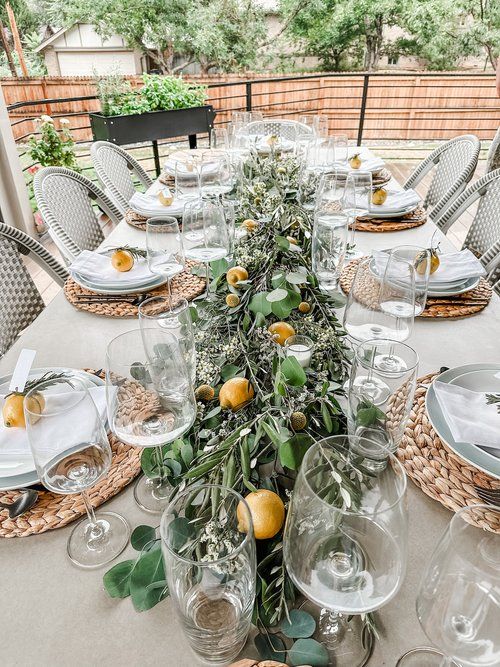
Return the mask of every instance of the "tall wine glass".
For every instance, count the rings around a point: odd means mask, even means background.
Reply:
[[[140,327],[144,330],[157,327],[161,329],[166,329],[175,336],[178,342],[190,375],[191,381],[194,385],[196,372],[196,353],[193,327],[189,304],[186,299],[176,299],[173,305],[164,297],[158,296],[148,299],[139,305],[138,311]],[[149,340],[147,335],[143,341],[147,353],[151,357],[152,352],[148,351]]]
[[[359,439],[354,436],[334,436],[317,442],[307,450],[299,471],[288,510],[283,542],[284,558],[287,570],[295,586],[313,603],[332,612],[325,626],[322,639],[328,647],[335,647],[333,661],[336,667],[363,665],[367,653],[362,647],[361,637],[351,632],[349,641],[346,631],[347,617],[374,611],[385,605],[396,595],[404,578],[407,554],[407,511],[405,499],[406,477],[403,467],[393,455],[375,442],[370,448],[370,456],[386,456],[386,466],[375,474],[371,467],[371,459],[356,452]]]
[[[463,508],[455,514],[437,546],[423,575],[416,603],[417,616],[421,626],[428,638],[438,650],[424,647],[411,650],[398,661],[397,667],[419,667],[424,664],[429,667],[497,667],[500,662],[500,507],[479,504]]]
[[[84,382],[72,377],[53,384],[49,381],[39,384],[25,395],[24,406],[27,434],[37,472],[42,483],[50,491],[60,494],[80,494],[88,516],[78,523],[71,533],[67,543],[67,555],[77,565],[84,568],[94,568],[102,566],[117,557],[127,546],[130,530],[124,518],[113,512],[94,512],[88,491],[104,478],[108,472],[112,461],[112,452],[101,417],[105,412],[104,387],[94,387],[88,390]],[[92,396],[99,406],[98,410]]]
[[[338,282],[345,258],[347,246],[348,232],[348,218],[342,211],[332,210],[326,207],[320,206],[316,210],[313,229],[311,254],[312,268],[321,289],[329,293],[338,289]]]
[[[228,249],[227,260],[232,261],[234,252],[236,233],[236,217],[235,202],[225,197],[220,197],[219,204],[223,207],[224,216],[227,227],[229,245]]]
[[[204,262],[206,266],[206,289],[205,296],[208,296],[210,273],[209,262],[227,257],[230,250],[229,234],[222,205],[208,201],[197,201],[189,204],[184,208],[182,233],[183,237],[186,257],[195,261]]]
[[[168,475],[170,470],[162,448],[183,435],[193,424],[196,414],[196,403],[188,369],[178,342],[173,334],[159,327],[143,328],[123,333],[112,340],[107,347],[106,360],[107,405],[109,422],[112,430],[119,439],[130,445],[151,450],[143,454],[142,461],[148,477],[141,476],[134,488],[134,498],[141,508],[150,512],[161,512],[168,500],[171,490]]]
[[[389,452],[394,453],[399,445],[412,407],[418,371],[418,355],[412,348],[404,344],[386,340],[371,340],[360,344],[355,350],[355,356],[351,367],[348,390],[347,420],[349,433],[360,437],[360,453],[365,453],[367,442],[374,441],[386,447]],[[379,360],[388,356],[389,352],[403,360],[405,368],[387,372]],[[385,454],[380,461],[374,460],[372,467],[376,471],[386,464]]]
[[[398,260],[402,260],[408,262],[414,269],[415,291],[415,317],[419,316],[424,310],[426,306],[429,284],[431,261],[431,254],[429,249],[420,246],[410,245],[402,245],[393,247],[390,251],[390,255]]]
[[[165,277],[167,281],[167,296],[170,304],[172,304],[171,281],[174,277],[183,271],[185,267],[185,259],[183,243],[177,219],[172,217],[153,217],[146,220],[146,236],[147,260],[150,271]]]
[[[414,290],[413,270],[409,263],[394,260],[389,267],[389,261],[383,277],[377,273],[373,256],[360,261],[348,295],[343,321],[344,327],[352,341],[358,343],[372,339],[387,339],[402,342],[408,338],[412,329],[415,309],[411,301]]]
[[[231,489],[216,485],[195,485],[175,495],[163,514],[160,527],[165,572],[170,594],[183,629],[191,647],[202,662],[214,665],[226,665],[234,660],[244,645],[250,629],[255,597],[256,575],[256,551],[251,514],[248,505],[240,495]]]

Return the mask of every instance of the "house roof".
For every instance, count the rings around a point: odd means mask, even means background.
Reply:
[[[34,50],[35,53],[41,52],[58,38],[72,28],[76,24],[72,24],[60,29],[39,44]]]

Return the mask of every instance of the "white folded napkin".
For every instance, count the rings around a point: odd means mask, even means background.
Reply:
[[[8,477],[35,469],[34,463],[29,444],[26,428],[9,428],[5,427],[0,417],[0,477]],[[90,387],[89,392],[96,405],[101,419],[106,420],[106,387]],[[74,419],[76,413],[72,413],[72,421],[68,426],[73,434],[88,429],[89,423],[88,417],[83,409],[81,419]],[[50,403],[46,402],[45,411],[49,410],[51,406],[60,405],[61,397],[67,398],[68,394],[52,394],[50,398]],[[5,401],[4,397],[0,397],[0,412]],[[40,420],[37,424],[41,424],[44,420]],[[50,433],[47,438],[50,442]]]
[[[166,215],[174,216],[181,215],[184,209],[184,202],[178,198],[175,198],[170,206],[165,206],[161,204],[157,196],[136,192],[129,201],[129,205],[132,210],[140,215],[147,217]]]
[[[347,188],[346,197],[346,207],[355,206],[357,208],[368,209],[368,215],[375,213],[396,213],[404,211],[412,207],[416,207],[420,201],[420,196],[413,190],[389,191],[386,201],[381,205],[376,205],[371,202],[371,197],[368,203],[368,196],[362,196],[353,202],[351,192]]]
[[[130,283],[134,284],[152,279],[157,276],[150,271],[145,258],[141,258],[135,259],[134,264],[131,270],[127,272],[118,272],[112,265],[110,255],[84,250],[80,254],[70,266],[69,269],[72,274],[77,273],[87,280],[98,283],[106,283],[115,282],[125,285]]]
[[[430,275],[429,284],[447,283],[459,280],[484,276],[486,272],[480,261],[476,258],[470,250],[465,249],[459,252],[447,253],[439,255],[440,263],[439,267],[434,273]]]
[[[368,155],[364,158],[360,155],[362,161],[361,165],[359,169],[363,171],[375,172],[380,170],[386,165],[383,159],[374,156]],[[339,162],[335,162],[334,165],[337,170],[341,172],[351,173],[355,173],[360,170],[354,169],[347,163]]]
[[[269,139],[271,135],[255,137],[255,144],[257,151],[264,153],[271,152],[271,147],[269,143]],[[292,151],[295,145],[295,142],[288,140],[284,138],[278,137],[276,141],[273,146],[274,150],[287,151]]]
[[[495,456],[500,456],[500,415],[497,410],[497,404],[487,404],[485,393],[472,391],[462,387],[441,382],[436,380],[433,384],[437,400],[447,424],[456,442],[469,443],[496,450]]]

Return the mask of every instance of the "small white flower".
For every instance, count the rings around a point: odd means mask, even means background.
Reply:
[[[42,115],[41,118],[40,118],[43,123],[50,123],[52,124],[54,122],[51,116],[47,115]]]
[[[59,122],[60,122],[61,125],[69,125],[70,123],[70,121],[69,120],[65,118],[61,118]]]

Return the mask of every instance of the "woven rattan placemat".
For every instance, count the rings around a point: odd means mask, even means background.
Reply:
[[[146,229],[146,223],[148,218],[137,213],[131,209],[128,209],[125,214],[124,218],[127,223],[132,226],[143,231],[147,230]]]
[[[79,295],[95,296],[96,293],[82,287],[70,278],[65,282],[64,292],[67,299],[77,309],[98,315],[123,318],[138,317],[138,306],[127,301],[119,302],[104,302],[82,303],[79,299]],[[186,270],[176,276],[171,282],[172,294],[173,299],[185,298],[189,302],[205,291],[205,279],[194,275],[189,271],[196,263],[187,261]],[[149,296],[167,296],[167,287],[164,285],[148,292]],[[133,299],[142,295],[123,295],[128,299]],[[102,295],[104,300],[107,295]]]
[[[500,489],[500,481],[479,470],[450,450],[439,438],[433,429],[425,408],[425,396],[429,385],[439,374],[433,373],[418,379],[414,402],[410,415],[397,455],[413,482],[429,496],[455,512],[465,506],[483,503],[475,490],[475,486],[491,489]],[[485,512],[478,524],[500,532],[500,521],[498,513]]]
[[[13,519],[9,518],[6,510],[0,510],[0,537],[23,537],[44,532],[65,526],[86,514],[85,507],[80,494],[57,494],[43,489],[39,494],[38,500],[33,508],[19,517]],[[116,495],[128,485],[141,471],[141,448],[132,447],[121,442],[111,433],[108,438],[112,449],[112,461],[108,475],[89,490],[89,494],[93,507],[98,507],[106,501]],[[2,502],[8,503],[15,500],[19,495],[19,491],[14,490],[2,493]]]
[[[356,231],[372,232],[376,233],[393,232],[401,231],[417,227],[423,225],[427,220],[427,214],[423,208],[420,207],[396,220],[394,218],[390,219],[373,218],[368,216],[356,219],[355,228]]]
[[[487,306],[491,298],[493,290],[487,281],[481,278],[479,285],[474,289],[459,295],[439,298],[429,297],[425,309],[419,316],[425,318],[457,318],[469,316],[478,313]],[[366,257],[350,261],[343,269],[340,276],[339,283],[343,291],[348,294],[352,286],[358,265]],[[372,294],[376,294],[378,283],[375,277],[367,277],[362,295],[365,303],[368,307],[372,301]],[[376,301],[373,299],[373,307],[376,308]]]

